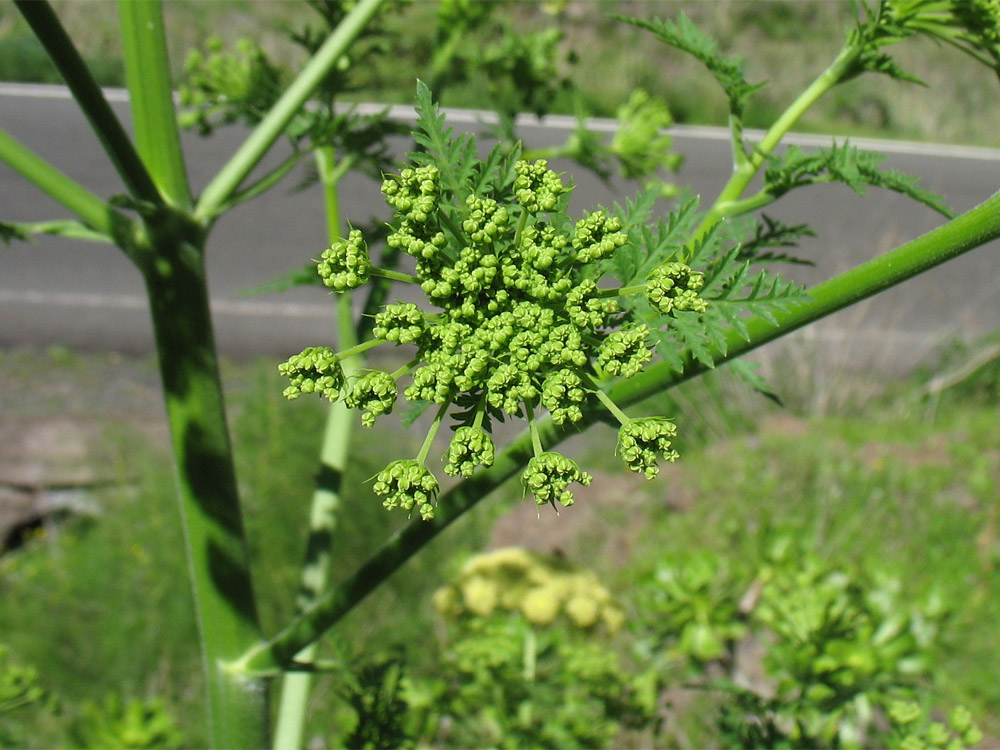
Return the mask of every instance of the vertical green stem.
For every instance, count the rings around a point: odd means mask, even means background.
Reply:
[[[529,626],[525,633],[523,648],[523,678],[525,682],[534,682],[536,677],[537,665],[537,636],[533,627]]]
[[[138,150],[160,193],[170,202],[185,209],[190,209],[192,205],[173,101],[169,62],[160,0],[119,0],[119,18],[121,27],[127,83],[133,116],[133,129]]]
[[[280,137],[289,123],[371,19],[385,0],[359,0],[309,62],[236,153],[202,192],[195,213],[197,217],[205,219],[215,215],[226,203],[274,142]]]
[[[59,71],[131,195],[136,198],[153,203],[161,203],[161,196],[123,127],[108,103],[93,76],[49,4],[41,0],[17,0],[17,6]]]
[[[170,224],[158,228],[152,239],[156,259],[145,275],[175,460],[182,520],[208,690],[209,737],[214,748],[247,748],[264,746],[267,733],[267,694],[263,681],[227,671],[222,666],[258,640],[260,633],[225,413],[210,313],[201,239]]]
[[[296,607],[299,612],[305,611],[327,587],[337,517],[342,505],[341,486],[348,458],[355,415],[339,400],[330,406],[320,452],[320,469],[312,498],[309,533]],[[274,750],[293,750],[304,746],[303,739],[308,698],[312,682],[312,673],[301,672],[285,672],[282,679],[281,695],[273,744]],[[342,235],[339,208],[338,172],[334,150],[330,147],[319,147],[314,154],[323,190],[328,240],[334,242]],[[338,294],[335,299],[340,351],[349,350],[358,344],[350,294]],[[361,369],[365,361],[360,353],[341,360],[345,378],[349,378]],[[312,643],[296,655],[296,661],[305,664],[314,663],[317,645]]]

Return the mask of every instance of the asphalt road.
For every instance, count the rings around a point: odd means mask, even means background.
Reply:
[[[219,346],[229,356],[283,356],[311,344],[331,342],[331,303],[322,289],[299,289],[275,295],[249,297],[241,293],[315,257],[324,246],[324,222],[318,189],[290,192],[293,181],[225,215],[210,235],[209,274]],[[153,349],[141,278],[117,248],[42,236],[35,241],[0,248],[0,347],[63,344],[77,348],[142,353]],[[956,336],[969,337],[1000,327],[1000,244],[995,242],[797,335],[827,366],[898,371],[932,355],[938,345]],[[809,284],[868,259],[934,227],[942,221],[933,211],[890,192],[872,190],[864,200],[842,186],[815,186],[795,192],[767,210],[769,214],[790,223],[809,223],[820,236],[804,240],[798,254],[816,261],[816,268],[795,268],[792,275]],[[82,116],[60,87],[0,87],[0,126],[97,194],[108,196],[124,191]],[[888,166],[920,176],[925,187],[941,193],[956,210],[969,209],[1000,187],[1000,150],[855,141],[889,154]],[[676,128],[674,145],[687,159],[676,180],[710,202],[730,173],[727,133],[713,128]],[[0,163],[0,220],[30,221],[66,217],[65,211]],[[191,184],[202,187],[245,137],[245,131],[233,127],[208,139],[184,134]],[[343,186],[343,215],[358,221],[385,214],[378,186],[366,177],[350,175]],[[633,185],[605,184],[566,163],[559,168],[572,170],[577,186],[573,206],[578,211],[619,200],[635,191]],[[535,146],[562,140],[569,122],[556,117],[544,123],[526,121],[521,132],[526,143]],[[455,112],[451,120],[456,127],[478,129],[476,113]],[[127,106],[120,92],[113,96],[115,110],[128,123]],[[827,145],[829,137],[799,137],[792,140],[805,145]],[[611,123],[597,121],[594,126],[607,129]]]

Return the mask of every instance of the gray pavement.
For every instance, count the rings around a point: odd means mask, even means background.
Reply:
[[[280,294],[250,297],[241,293],[313,258],[324,248],[324,222],[318,189],[291,192],[294,178],[267,195],[237,208],[218,221],[209,241],[209,274],[219,345],[226,354],[284,356],[307,345],[331,341],[331,303],[322,289],[299,289]],[[151,352],[152,338],[140,276],[115,247],[42,236],[35,241],[0,248],[0,347],[63,344],[83,349]],[[954,337],[968,338],[1000,327],[1000,244],[995,242],[797,335],[827,366],[895,372],[932,357],[936,347]],[[820,236],[804,240],[798,254],[816,262],[816,268],[788,268],[803,283],[814,283],[883,252],[938,225],[942,219],[931,210],[894,194],[873,189],[864,200],[842,186],[814,186],[795,192],[768,209],[769,214],[790,223],[810,223]],[[0,87],[0,126],[102,197],[124,191],[75,105],[56,87]],[[922,177],[924,186],[940,193],[958,211],[972,207],[1000,188],[1000,151],[881,142],[861,143],[889,154],[887,165]],[[687,159],[676,179],[710,202],[729,175],[730,159],[725,132],[711,128],[675,128],[674,145]],[[0,163],[0,220],[29,221],[64,217],[66,212]],[[200,189],[240,143],[246,132],[232,127],[207,140],[186,133],[183,140],[192,184]],[[343,183],[343,215],[357,223],[385,213],[376,182],[353,174]],[[625,198],[636,186],[603,183],[579,168],[562,164],[575,178],[574,208],[578,211]],[[525,120],[521,133],[531,146],[560,141],[570,123],[560,117],[544,122]],[[452,121],[456,127],[477,129],[477,113],[455,112]],[[123,94],[115,94],[113,106],[126,123],[129,117]],[[813,136],[793,139],[805,145],[826,145],[831,139]],[[595,121],[595,127],[610,128],[610,122]]]

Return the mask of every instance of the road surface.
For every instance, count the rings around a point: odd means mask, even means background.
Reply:
[[[209,275],[219,346],[229,356],[285,356],[310,344],[331,342],[331,300],[321,288],[299,289],[280,294],[248,297],[243,292],[290,268],[302,266],[324,248],[324,221],[318,188],[291,193],[294,178],[267,195],[237,208],[219,220],[209,240]],[[36,241],[0,247],[0,347],[63,344],[77,348],[142,353],[153,349],[141,278],[115,247],[40,236]],[[969,337],[1000,328],[1000,246],[996,242],[850,310],[844,311],[797,336],[830,366],[898,371],[930,357],[941,343],[955,337]],[[768,209],[768,213],[790,223],[809,223],[820,236],[803,241],[799,254],[816,262],[816,267],[790,269],[802,282],[813,283],[881,253],[938,225],[943,219],[929,209],[894,194],[874,189],[863,200],[844,186],[826,185],[800,189]],[[106,197],[124,191],[86,123],[62,87],[0,86],[0,126],[97,194]],[[969,209],[1000,187],[1000,150],[855,141],[890,154],[886,165],[922,177],[924,187],[941,193],[956,210]],[[677,179],[709,203],[730,175],[727,133],[718,128],[675,128],[674,147],[686,157]],[[0,163],[1,220],[27,221],[66,217],[65,211]],[[231,127],[206,140],[187,133],[183,138],[192,185],[201,188],[245,137],[245,131]],[[343,215],[358,222],[385,214],[377,183],[352,174],[343,185]],[[576,212],[618,200],[634,192],[634,185],[604,184],[579,168],[563,163],[558,168],[571,170],[577,185],[573,205]],[[521,131],[526,144],[534,147],[560,141],[572,123],[562,117],[543,122],[527,121]],[[480,128],[477,113],[455,112],[450,117],[456,128]],[[109,92],[116,112],[129,122],[124,92]],[[791,139],[805,146],[826,145],[831,139],[815,136]],[[611,128],[611,122],[594,121],[597,128]]]

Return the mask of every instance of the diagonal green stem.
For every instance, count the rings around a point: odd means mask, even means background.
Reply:
[[[731,214],[727,212],[741,197],[757,172],[787,133],[808,109],[828,91],[848,76],[862,50],[860,44],[847,44],[835,59],[785,110],[771,126],[760,141],[746,158],[735,160],[733,173],[702,221],[689,240],[687,248],[693,248],[717,224]]]
[[[360,0],[338,26],[239,149],[205,189],[198,201],[195,213],[197,218],[204,220],[214,217],[263,157],[340,58],[385,0]]]
[[[151,203],[161,203],[162,199],[151,177],[118,119],[115,115],[79,53],[46,0],[16,0],[17,6],[59,71],[132,196]]]
[[[133,126],[137,147],[160,192],[173,204],[189,210],[192,203],[173,100],[161,0],[120,0],[118,6],[127,83],[133,118]]]
[[[400,530],[355,572],[274,637],[249,651],[232,666],[237,670],[271,672],[292,661],[299,648],[314,641],[433,538],[526,464],[533,452],[531,434],[526,430],[498,455],[494,466],[460,483],[441,497],[433,520],[412,522]],[[776,324],[759,318],[748,322],[749,338],[746,342],[731,332],[726,352],[716,352],[717,363],[732,359],[796,329],[886,289],[990,241],[1000,237],[1000,192],[979,206],[936,229],[876,259],[811,288],[812,299],[776,316]],[[661,362],[610,389],[609,397],[625,407],[702,373],[707,367],[691,359],[681,374]],[[554,426],[550,417],[534,423],[548,446],[600,420],[604,410],[591,410],[571,428]]]

